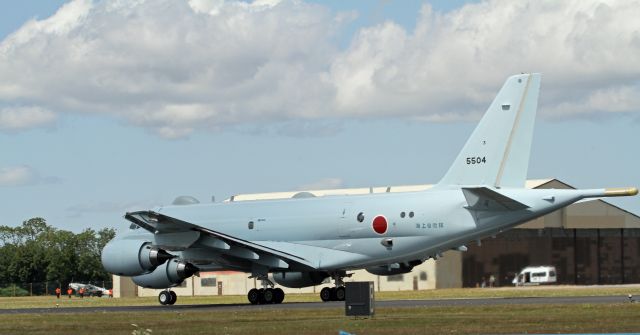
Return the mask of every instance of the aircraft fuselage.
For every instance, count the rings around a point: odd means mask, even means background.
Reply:
[[[358,255],[360,259],[337,259],[325,260],[318,268],[324,270],[359,268],[399,262],[412,257],[423,260],[472,240],[492,235],[505,229],[542,215],[576,200],[581,194],[572,190],[512,190],[513,197],[526,199],[531,208],[494,216],[490,210],[479,216],[466,208],[467,202],[460,188],[416,192],[337,196],[297,199],[247,201],[160,207],[154,211],[218,232],[256,243],[287,242],[349,252]],[[382,244],[385,239],[392,239],[392,248]],[[556,197],[552,203],[541,198],[550,196]],[[503,194],[509,194],[509,190],[504,190]]]

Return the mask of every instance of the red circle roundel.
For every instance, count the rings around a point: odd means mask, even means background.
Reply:
[[[385,217],[381,215],[377,215],[373,220],[372,223],[372,227],[375,232],[379,234],[383,234],[386,233],[388,226],[387,221]]]

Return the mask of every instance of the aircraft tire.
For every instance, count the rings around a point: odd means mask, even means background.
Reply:
[[[169,293],[171,298],[169,302],[167,303],[170,305],[174,305],[176,303],[177,299],[177,295],[174,291],[170,291]]]
[[[320,297],[323,302],[331,301],[332,299],[331,289],[327,287],[326,287],[322,289],[320,293]]]
[[[275,303],[276,299],[275,294],[273,289],[269,288],[268,288],[263,291],[263,303],[266,304],[271,304]]]
[[[336,292],[336,287],[332,287],[330,290],[330,301],[337,301]]]
[[[337,301],[343,301],[345,300],[346,292],[345,287],[344,287],[340,286],[342,287],[337,287],[335,291],[335,296]]]
[[[274,289],[275,300],[273,301],[277,304],[278,304],[282,303],[285,297],[285,295],[284,291],[280,288],[275,288],[277,289]]]
[[[258,304],[263,304],[265,303],[264,296],[265,289],[263,288],[259,289],[258,290],[259,295]]]
[[[162,291],[159,293],[158,300],[161,305],[167,305],[171,300],[171,296],[169,292],[167,291]]]
[[[259,304],[260,298],[260,294],[258,290],[254,288],[249,291],[247,297],[250,303],[253,305]]]

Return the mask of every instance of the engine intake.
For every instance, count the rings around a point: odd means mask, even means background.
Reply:
[[[200,270],[197,267],[191,264],[181,260],[173,259],[160,266],[157,267],[153,272],[133,277],[132,280],[138,285],[147,288],[162,289],[176,286],[182,283],[184,279],[190,277]]]
[[[111,273],[123,276],[133,276],[151,272],[158,266],[175,257],[164,250],[152,246],[149,241],[133,240],[119,239],[113,240],[106,245],[102,251],[101,259],[104,269]]]

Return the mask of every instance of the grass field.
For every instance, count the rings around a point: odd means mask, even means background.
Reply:
[[[266,310],[258,308],[250,311],[211,311],[140,313],[38,314],[14,315],[0,315],[0,334],[131,334],[136,328],[131,324],[136,324],[142,329],[151,329],[153,334],[338,334],[339,329],[356,334],[484,334],[610,332],[631,332],[640,330],[640,304],[627,303],[608,305],[530,305],[473,307],[379,308],[373,319],[356,319],[344,317],[342,309],[330,308],[302,310]]]
[[[377,308],[375,317],[370,319],[356,319],[345,317],[343,309],[334,307],[295,310],[264,309],[257,306],[253,309],[192,311],[118,312],[0,315],[0,334],[131,334],[135,330],[151,329],[153,334],[338,334],[339,329],[355,334],[504,334],[524,333],[632,332],[640,330],[640,303],[621,303],[615,304],[544,305],[512,305],[404,308]],[[423,291],[391,292],[377,292],[376,300],[405,299],[426,299],[484,297],[525,297],[619,295],[633,294],[640,296],[640,286],[623,286],[619,287],[582,287],[470,289],[450,289]],[[7,308],[52,307],[58,302],[63,307],[134,305],[157,305],[156,297],[119,299],[99,298],[72,299],[62,298],[59,302],[53,297],[25,297],[21,298],[0,298],[0,307]],[[179,297],[178,304],[201,304],[244,303],[246,298],[242,296],[208,297]],[[305,294],[288,294],[286,301],[318,301],[317,295]]]

